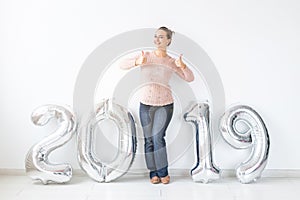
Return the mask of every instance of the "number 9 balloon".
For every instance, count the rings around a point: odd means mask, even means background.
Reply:
[[[35,180],[41,180],[43,184],[47,184],[49,182],[62,183],[67,182],[71,179],[72,175],[72,167],[68,164],[52,164],[48,161],[48,157],[51,152],[57,148],[62,146],[70,140],[75,132],[77,127],[77,123],[75,119],[73,112],[61,106],[55,105],[44,105],[34,110],[31,117],[32,121],[35,125],[43,126],[48,123],[50,119],[55,118],[59,121],[59,128],[56,129],[56,131],[32,147],[29,151],[26,157],[25,164],[26,172],[28,176]]]
[[[242,105],[238,105],[227,110],[222,117],[220,123],[220,129],[223,137],[228,144],[237,149],[252,148],[252,152],[246,161],[242,162],[236,169],[236,175],[241,183],[250,183],[256,181],[261,175],[267,163],[269,152],[270,143],[269,138],[268,132],[264,122],[260,116],[255,110],[248,106]],[[243,131],[238,127],[238,123],[242,123],[249,128]]]

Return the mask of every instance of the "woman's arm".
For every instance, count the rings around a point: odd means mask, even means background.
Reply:
[[[194,75],[193,73],[187,66],[183,67],[177,67],[176,65],[176,74],[177,74],[183,79],[188,82],[192,82],[194,79]]]
[[[134,67],[142,64],[146,62],[147,59],[146,58],[144,51],[142,51],[141,54],[138,54],[132,57],[127,58],[122,60],[119,64],[119,67],[122,69],[130,69]]]
[[[121,69],[127,70],[132,68],[136,66],[135,63],[136,59],[140,56],[138,55],[133,56],[135,57],[129,57],[124,59],[120,61],[119,66]]]
[[[183,61],[182,58],[183,55],[181,53],[178,59],[174,61],[176,72],[180,77],[188,82],[190,82],[194,80],[194,76],[193,73],[186,65]]]

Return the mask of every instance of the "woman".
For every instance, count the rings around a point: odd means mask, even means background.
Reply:
[[[150,171],[150,181],[154,184],[160,183],[167,184],[170,182],[170,177],[168,173],[168,164],[165,137],[167,128],[171,120],[173,113],[173,104],[174,100],[172,94],[170,86],[168,84],[172,74],[176,73],[180,77],[186,81],[190,82],[194,80],[194,76],[192,72],[182,60],[182,55],[176,60],[167,54],[167,47],[171,44],[173,31],[165,27],[159,27],[154,36],[154,43],[156,46],[156,50],[149,52],[142,51],[140,55],[138,55],[131,59],[127,59],[121,62],[121,69],[128,69],[140,66],[141,68],[141,76],[144,83],[142,85],[142,95],[140,101],[140,120],[143,128],[143,132],[145,140],[145,158],[147,167]]]

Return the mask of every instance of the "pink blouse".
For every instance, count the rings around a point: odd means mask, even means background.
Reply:
[[[154,51],[152,52],[145,52],[146,62],[140,66],[141,72],[141,86],[142,94],[140,102],[147,105],[157,106],[161,106],[169,104],[174,102],[170,86],[169,87],[169,82],[174,72],[180,77],[186,81],[190,82],[194,80],[194,76],[192,71],[187,67],[184,69],[177,67],[175,63],[175,59],[169,56],[163,57],[159,57],[155,55]],[[135,67],[135,60],[141,55],[137,55],[134,57],[123,60],[120,64],[120,68],[125,69],[130,69]]]

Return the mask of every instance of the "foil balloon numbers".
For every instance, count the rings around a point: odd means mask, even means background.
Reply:
[[[111,99],[106,99],[99,103],[94,112],[77,126],[77,120],[72,110],[63,106],[53,105],[45,105],[38,108],[32,113],[32,120],[34,124],[42,126],[48,123],[50,119],[56,119],[58,122],[58,128],[50,135],[32,147],[27,154],[25,162],[26,173],[33,179],[38,180],[45,184],[50,182],[59,183],[69,182],[72,177],[72,169],[71,165],[66,163],[58,164],[50,163],[48,157],[51,152],[67,143],[77,131],[77,150],[78,160],[81,167],[93,180],[100,182],[110,182],[122,176],[128,171],[132,164],[135,157],[137,143],[135,122],[130,112],[125,108],[115,103]],[[260,116],[255,110],[248,106],[238,105],[227,110],[222,117],[220,121],[220,130],[225,141],[233,147],[237,149],[252,148],[251,153],[247,160],[239,164],[236,170],[236,175],[241,183],[250,183],[256,181],[261,175],[267,163],[270,144],[268,132],[264,122]],[[192,179],[196,182],[207,183],[216,180],[220,178],[220,169],[214,164],[212,150],[211,125],[210,109],[208,102],[194,104],[184,115],[184,120],[192,124],[195,131],[195,154],[196,165],[191,171]],[[112,120],[117,127],[119,134],[118,153],[114,160],[109,163],[105,163],[95,156],[94,147],[95,131],[98,124],[104,120]]]

